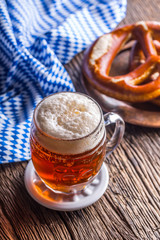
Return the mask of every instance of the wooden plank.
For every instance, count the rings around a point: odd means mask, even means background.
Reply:
[[[1,165],[0,170],[0,239],[5,240],[14,240],[18,239],[27,240],[38,239],[47,240],[51,239],[66,240],[80,240],[117,239],[136,240],[134,239],[156,240],[160,239],[160,142],[160,129],[144,128],[127,124],[124,139],[118,149],[114,151],[106,161],[109,170],[110,178],[109,186],[103,197],[97,202],[91,206],[85,209],[73,212],[58,212],[47,209],[41,206],[32,199],[28,194],[24,185],[24,172],[27,162]],[[159,10],[160,8],[160,1],[156,0],[152,1],[148,0],[129,0],[128,3],[127,15],[120,25],[131,23],[140,20],[160,20]],[[66,67],[75,85],[77,90],[83,92],[83,89],[80,83],[79,78],[81,71],[80,67],[82,62],[83,54],[81,53],[76,56]]]

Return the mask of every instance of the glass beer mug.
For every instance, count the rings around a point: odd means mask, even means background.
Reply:
[[[92,182],[99,172],[107,154],[108,155],[119,145],[124,133],[124,122],[119,115],[112,113],[108,113],[103,116],[101,108],[95,100],[88,96],[80,93],[63,92],[51,95],[45,98],[39,103],[35,109],[31,126],[30,139],[30,144],[32,161],[35,169],[40,178],[48,188],[57,193],[75,193],[83,189]],[[112,137],[108,141],[106,135],[108,126],[113,123],[115,124],[115,129]]]

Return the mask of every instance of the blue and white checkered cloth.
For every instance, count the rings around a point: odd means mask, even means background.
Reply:
[[[70,78],[63,65],[73,58],[73,56],[87,47],[91,42],[104,33],[111,31],[124,18],[126,11],[126,0],[15,0],[1,0],[0,3],[0,163],[16,162],[30,159],[29,135],[31,122],[33,111],[38,102],[45,96],[56,92],[65,91],[73,91],[75,90]]]

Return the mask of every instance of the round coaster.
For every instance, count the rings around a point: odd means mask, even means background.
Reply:
[[[69,195],[65,194],[59,194],[55,193],[48,188],[46,186],[41,180],[37,174],[36,174],[32,161],[30,161],[27,166],[25,172],[24,179],[26,188],[31,197],[40,204],[46,207],[54,210],[65,211],[72,211],[84,208],[92,204],[98,200],[104,193],[108,185],[109,180],[109,176],[107,168],[104,162],[99,173],[92,183],[88,185],[85,189],[78,193]]]

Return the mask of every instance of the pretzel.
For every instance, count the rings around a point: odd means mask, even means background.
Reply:
[[[142,102],[154,99],[160,95],[160,77],[158,77],[154,80],[146,81],[160,64],[160,57],[157,53],[156,47],[153,42],[153,39],[160,40],[160,23],[156,22],[145,22],[141,21],[134,24],[125,26],[117,29],[111,32],[112,33],[105,34],[98,38],[85,52],[82,70],[86,80],[95,88],[102,93],[120,100],[132,102]],[[145,57],[143,63],[132,70],[128,73],[124,75],[118,76],[109,76],[110,69],[113,61],[117,54],[121,51],[125,44],[132,40],[136,40],[140,45],[142,50]]]
[[[136,68],[141,64],[145,62],[145,57],[141,48],[140,49],[140,44],[136,41],[134,45],[132,47],[130,52],[129,67],[130,71],[134,70]],[[160,65],[158,65],[150,76],[146,80],[146,82],[148,82],[156,80],[156,78],[160,76]],[[158,55],[160,55],[160,42],[156,40],[153,40],[154,45],[157,51]],[[151,102],[159,106],[160,106],[160,97],[153,99]]]

